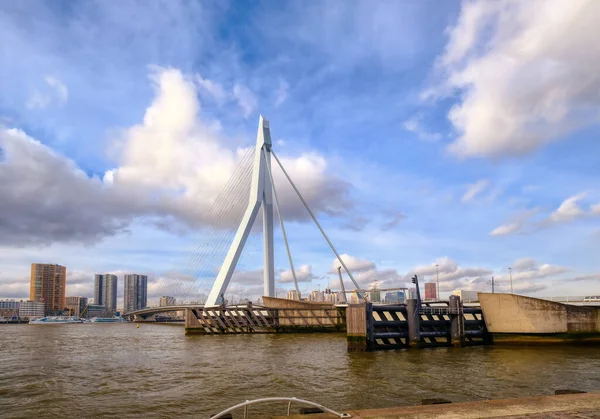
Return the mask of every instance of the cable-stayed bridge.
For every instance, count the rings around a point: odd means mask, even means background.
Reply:
[[[165,295],[175,295],[186,303],[177,306],[212,308],[226,305],[228,295],[232,295],[231,282],[236,280],[236,270],[250,236],[257,236],[262,224],[262,245],[263,261],[262,278],[262,297],[275,297],[275,276],[274,213],[276,213],[285,246],[285,252],[296,292],[300,295],[297,275],[287,233],[278,191],[275,187],[273,166],[277,166],[278,170],[303,206],[337,259],[341,268],[353,284],[353,288],[360,294],[361,288],[319,222],[304,196],[296,185],[274,150],[268,120],[260,116],[255,146],[244,151],[229,180],[216,198],[212,206],[203,216],[204,224],[193,236],[182,260],[178,262],[176,268],[170,271],[159,280],[158,290]],[[163,307],[164,311],[173,311],[176,307]],[[234,286],[233,292],[244,293]]]

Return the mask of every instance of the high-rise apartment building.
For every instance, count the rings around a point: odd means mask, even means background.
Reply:
[[[432,282],[428,282],[430,283],[425,283],[425,299],[437,299],[437,292],[436,283]]]
[[[94,305],[101,305],[105,306],[107,312],[115,312],[117,308],[117,276],[110,274],[95,274],[94,301]]]
[[[176,303],[176,299],[175,297],[167,296],[162,296],[160,299],[160,304],[159,302],[160,307],[171,306],[175,305]]]
[[[84,312],[85,308],[88,304],[88,298],[79,296],[70,296],[66,298],[66,306],[70,313],[70,315],[80,317],[83,312]]]
[[[36,302],[44,302],[45,310],[46,315],[59,314],[66,306],[66,267],[53,264],[34,264],[31,265],[30,290],[30,300]]]
[[[147,275],[130,274],[124,275],[124,310],[126,313],[147,307]]]

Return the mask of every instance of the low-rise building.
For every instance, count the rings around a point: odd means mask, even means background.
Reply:
[[[20,302],[13,300],[0,300],[0,317],[8,318],[17,317],[19,314],[19,310]]]
[[[69,311],[70,315],[80,317],[83,312],[84,312],[85,308],[88,304],[88,298],[79,296],[71,296],[66,298],[67,310]]]
[[[322,291],[315,290],[311,292],[309,299],[309,301],[314,302],[323,302],[325,301],[324,292]]]
[[[87,307],[87,309],[84,314],[84,317],[89,318],[113,316],[112,311],[111,313],[107,313],[107,309],[104,305],[90,304]]]
[[[300,300],[301,296],[301,294],[297,292],[299,291],[295,290],[290,290],[287,294],[286,298],[290,300]]]
[[[21,301],[19,307],[19,317],[28,319],[26,318],[45,317],[45,306],[44,302],[39,302],[28,300],[26,301]]]

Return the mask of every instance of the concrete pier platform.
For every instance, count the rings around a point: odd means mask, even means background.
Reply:
[[[600,419],[600,393],[582,393],[580,394],[567,394],[482,401],[421,406],[410,406],[378,409],[360,410],[343,410],[344,413],[350,414],[353,419],[389,419],[412,418],[424,419],[435,418],[523,418],[593,418]],[[330,414],[312,414],[308,415],[276,416],[271,419],[309,419],[333,419],[337,417]]]

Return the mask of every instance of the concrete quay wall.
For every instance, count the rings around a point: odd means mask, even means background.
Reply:
[[[363,410],[342,410],[342,412],[347,413],[354,419],[387,419],[416,418],[422,419],[429,418],[451,418],[455,419],[470,418],[525,418],[529,419],[554,418],[596,418],[600,416],[600,393],[583,393],[548,396],[539,396],[519,398],[444,404],[417,406],[409,406]],[[331,414],[322,413],[309,415],[311,419],[332,419],[337,417]],[[306,415],[291,415],[284,418],[291,419],[297,419],[306,418]],[[285,416],[273,416],[272,419],[283,419]]]
[[[488,331],[495,334],[501,333],[508,334],[570,334],[575,335],[600,334],[600,307],[582,307],[512,294],[486,293],[478,293],[479,299]]]

